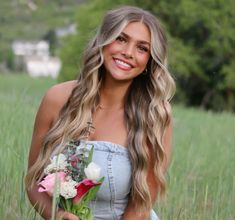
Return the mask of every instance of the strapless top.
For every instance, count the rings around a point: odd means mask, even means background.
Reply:
[[[121,220],[128,202],[129,197],[131,188],[131,182],[132,168],[128,148],[121,145],[106,141],[87,141],[88,146],[90,144],[94,146],[93,161],[101,167],[101,176],[106,177],[98,192],[94,200],[90,202],[90,207],[93,211],[94,216],[94,220]],[[151,214],[151,220],[158,220],[158,217],[152,209]]]

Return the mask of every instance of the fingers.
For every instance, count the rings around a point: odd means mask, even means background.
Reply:
[[[79,220],[79,218],[75,215],[69,212],[63,211],[58,211],[57,214],[56,220]]]
[[[79,220],[79,218],[75,215],[71,213],[67,212],[64,212],[63,219],[64,220]]]

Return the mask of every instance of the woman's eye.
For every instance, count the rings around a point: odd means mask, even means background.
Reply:
[[[138,46],[139,51],[144,52],[148,52],[149,50],[147,47],[143,46]]]
[[[120,36],[119,35],[116,39],[117,41],[122,42],[126,42],[126,39],[124,37]]]

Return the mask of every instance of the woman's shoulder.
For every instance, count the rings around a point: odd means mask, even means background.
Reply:
[[[71,80],[73,81],[68,81],[61,83],[55,85],[48,89],[44,97],[55,104],[65,104],[71,94],[73,90],[77,84],[77,81],[75,80]]]
[[[67,101],[71,94],[73,90],[76,86],[77,85],[77,81],[75,80],[71,81],[68,81],[61,83],[55,85],[48,89],[44,96],[42,101],[41,106],[44,106],[44,110],[45,108],[47,113],[51,112],[54,116],[58,116],[58,115],[60,111]]]

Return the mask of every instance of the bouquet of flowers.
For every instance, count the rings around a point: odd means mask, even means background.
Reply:
[[[39,184],[38,192],[46,192],[52,196],[57,196],[58,200],[58,205],[59,207],[76,215],[82,220],[93,220],[93,215],[91,210],[88,206],[89,202],[94,198],[101,185],[104,180],[104,177],[100,178],[100,167],[92,161],[93,149],[93,145],[87,145],[86,142],[80,141],[71,141],[66,144],[65,150],[61,153],[55,156],[51,159],[51,163],[44,169],[45,176]]]

